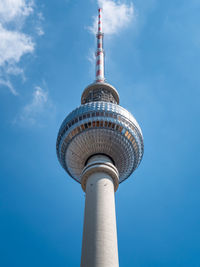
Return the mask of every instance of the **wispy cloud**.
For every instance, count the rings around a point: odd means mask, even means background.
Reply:
[[[39,26],[37,26],[36,29],[36,33],[40,36],[44,35],[44,33],[43,29]]]
[[[87,57],[86,57],[90,64],[89,74],[90,74],[91,79],[94,79],[95,71],[95,62],[96,56],[95,58],[94,48],[90,48],[88,52]]]
[[[44,35],[45,34],[43,29],[42,26],[41,27],[43,20],[44,22],[44,17],[42,13],[40,12],[38,12],[37,15],[37,19],[35,25],[35,30],[37,35],[40,36]]]
[[[17,93],[11,82],[12,75],[21,75],[24,81],[24,73],[23,69],[18,66],[21,59],[24,55],[33,53],[35,48],[35,44],[33,36],[33,32],[27,33],[23,32],[24,27],[28,18],[33,15],[35,6],[34,0],[1,0],[0,3],[0,81],[1,79],[0,85],[8,88],[15,96]],[[39,35],[43,35],[44,33],[42,29],[38,24],[34,31]],[[42,20],[42,14],[36,19],[38,20]]]
[[[0,78],[0,85],[7,87],[13,95],[18,95],[18,94],[9,80],[10,79],[4,79]]]
[[[22,56],[27,53],[32,53],[34,49],[34,44],[32,41],[31,37],[26,35],[21,32],[17,31],[12,31],[6,30],[1,24],[0,27],[0,41],[1,39],[0,46],[0,66],[3,66],[5,62],[15,64],[13,63],[18,63]]]
[[[39,86],[35,86],[34,91],[32,95],[31,101],[26,105],[25,105],[17,116],[14,121],[14,123],[21,125],[31,126],[38,125],[43,125],[44,121],[53,116],[55,112],[55,108],[51,101],[49,97],[48,91]]]
[[[103,0],[97,0],[98,4],[103,10],[102,9],[103,21],[103,32],[108,35],[115,34],[117,33],[124,28],[126,28],[133,19],[134,17],[134,7],[132,2],[129,3],[131,4],[127,4],[123,1]],[[96,33],[97,31],[97,16],[95,16],[93,22],[92,26],[88,28],[92,31],[92,33]]]

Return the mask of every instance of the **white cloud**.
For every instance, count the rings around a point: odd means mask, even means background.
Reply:
[[[95,58],[94,48],[90,48],[92,49],[89,49],[89,52],[87,56],[87,59],[90,63],[90,67],[89,72],[91,79],[94,79],[95,71],[95,62],[96,56]]]
[[[3,22],[8,22],[12,21],[17,18],[21,18],[25,17],[29,15],[33,12],[33,5],[34,5],[33,1],[27,0],[1,0],[0,3],[0,21]]]
[[[49,98],[48,91],[43,89],[39,86],[35,86],[32,96],[31,102],[24,106],[24,107],[16,118],[14,122],[15,123],[23,125],[27,125],[32,126],[39,123],[41,120],[44,121],[44,119],[51,117],[54,114],[55,108],[50,99]]]
[[[43,29],[39,26],[38,27],[37,25],[36,30],[37,35],[41,36],[45,34],[44,33]]]
[[[42,13],[40,12],[38,12],[37,15],[39,20],[42,21],[44,20],[44,17]]]
[[[36,20],[34,16],[34,24],[29,33],[28,34],[23,32],[23,29],[29,16],[34,14],[36,8],[33,0],[0,0],[0,77],[1,81],[0,85],[8,87],[12,93],[16,95],[16,91],[13,86],[11,82],[12,75],[21,75],[24,82],[25,78],[24,71],[21,66],[20,68],[18,65],[21,59],[24,55],[33,53],[35,48],[35,44],[33,36],[34,32],[33,28],[37,25],[35,30],[38,35],[43,35],[44,33],[40,24],[40,22],[43,18],[42,13],[36,14],[37,18]]]
[[[127,27],[132,20],[134,16],[134,7],[132,1],[129,5],[121,1],[105,0],[98,0],[98,4],[103,10],[102,9],[103,23],[103,32],[108,35],[109,34],[115,34],[119,32],[123,28]],[[95,17],[93,23],[92,27],[90,27],[90,30],[94,33],[98,32],[97,31],[97,17]]]
[[[8,66],[5,66],[5,70],[8,75],[13,75],[18,76],[19,74],[24,82],[25,80],[25,78],[23,69],[19,67],[15,64],[11,65],[13,64],[8,64]]]
[[[45,92],[41,87],[37,86],[36,86],[34,91],[33,94],[31,103],[25,106],[24,110],[25,116],[30,117],[31,113],[37,113],[43,109],[46,103],[48,98],[48,94],[46,90]]]
[[[96,57],[95,56],[94,50],[92,48],[91,50],[90,48],[89,53],[87,56],[88,61],[93,65],[95,61]]]
[[[18,95],[18,94],[11,83],[8,79],[4,79],[0,78],[0,85],[7,87],[13,95]]]
[[[34,49],[34,44],[31,38],[31,37],[26,35],[21,32],[16,31],[12,31],[6,30],[0,23],[0,41],[1,39],[0,46],[0,66],[3,66],[5,62],[16,63],[18,63],[22,56],[27,53],[32,53]]]

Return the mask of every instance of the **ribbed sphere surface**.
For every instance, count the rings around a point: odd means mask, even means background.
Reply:
[[[60,128],[57,139],[57,155],[60,162],[64,169],[68,172],[71,177],[80,182],[82,171],[89,157],[95,154],[104,154],[109,156],[113,161],[119,172],[119,182],[121,182],[130,176],[133,171],[138,167],[143,155],[143,139],[141,130],[136,120],[127,110],[116,104],[98,101],[82,105],[70,113],[63,122]]]

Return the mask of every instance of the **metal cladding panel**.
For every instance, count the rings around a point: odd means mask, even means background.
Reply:
[[[140,132],[141,136],[142,134],[142,132],[139,125],[133,115],[124,108],[122,106],[107,102],[98,101],[96,102],[92,102],[82,105],[78,107],[74,110],[66,117],[61,125],[59,132],[62,131],[63,127],[67,124],[66,123],[70,121],[74,118],[88,112],[89,111],[105,111],[118,113],[123,116],[129,120],[134,124],[135,124]]]
[[[82,171],[88,158],[92,155],[102,153],[111,157],[114,161],[119,173],[120,182],[126,179],[136,169],[140,162],[143,154],[143,139],[141,130],[135,118],[125,109],[118,105],[107,102],[90,102],[90,103],[82,105],[70,113],[63,122],[59,131],[57,141],[57,154],[60,162],[64,169],[76,180],[80,182]]]

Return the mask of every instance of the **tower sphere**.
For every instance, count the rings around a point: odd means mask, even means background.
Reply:
[[[104,83],[96,83],[95,85],[96,95],[92,95],[93,91],[91,91],[91,99],[89,99],[87,103],[83,104],[71,112],[64,120],[60,128],[57,139],[57,153],[59,161],[68,174],[77,181],[81,183],[81,174],[88,160],[92,155],[99,154],[104,154],[111,158],[119,173],[119,182],[121,182],[130,176],[132,172],[136,169],[142,159],[143,151],[143,138],[141,130],[135,118],[125,109],[119,105],[105,100],[111,98],[110,94],[114,91],[109,91],[106,83],[106,89],[108,92],[103,91],[104,87]],[[98,101],[93,100],[97,97]],[[94,89],[94,85],[90,86]]]

